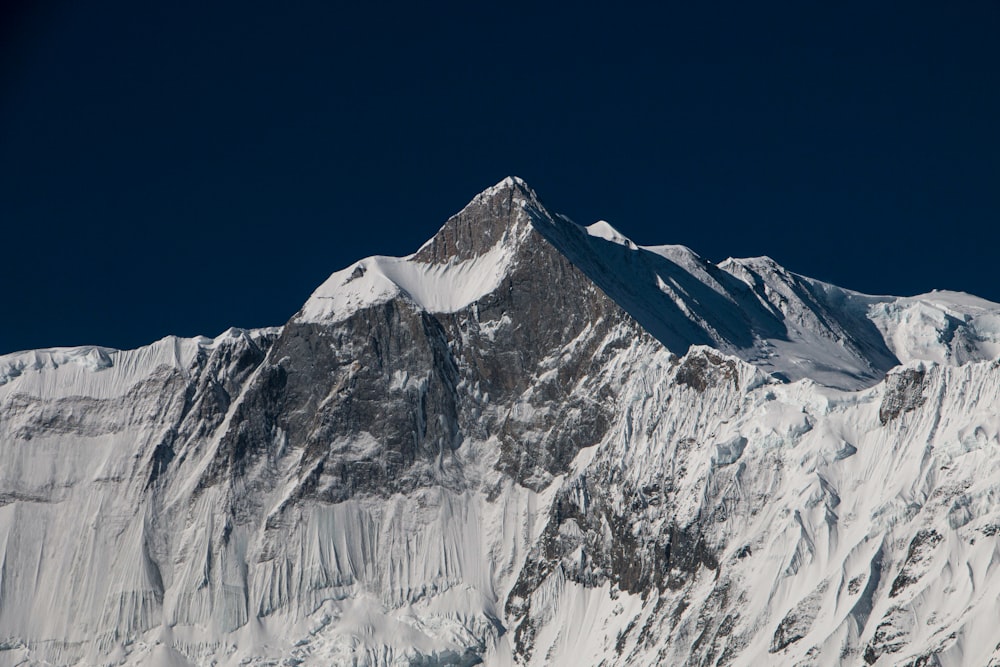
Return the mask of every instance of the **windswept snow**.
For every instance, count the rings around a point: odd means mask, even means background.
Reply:
[[[633,242],[622,234],[609,223],[606,221],[601,220],[585,228],[587,233],[591,236],[602,239],[633,249],[637,247]]]
[[[397,297],[404,297],[430,313],[446,313],[460,310],[496,289],[506,275],[515,255],[513,246],[498,243],[491,250],[473,259],[442,264],[421,263],[410,258],[397,258],[381,256],[370,257],[334,274],[316,290],[296,317],[297,322],[320,322],[333,323],[345,319],[360,309],[376,305]]]
[[[69,396],[85,396],[104,399],[122,395],[139,382],[147,378],[151,372],[162,367],[187,371],[195,360],[200,351],[209,351],[238,339],[254,340],[262,336],[276,336],[281,328],[274,327],[251,330],[232,328],[214,338],[202,336],[187,338],[168,336],[152,344],[131,350],[124,350],[95,346],[52,348],[12,353],[0,356],[0,398],[9,393],[29,394],[50,399]]]

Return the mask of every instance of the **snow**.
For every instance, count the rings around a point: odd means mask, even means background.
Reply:
[[[593,589],[565,579],[558,570],[539,590],[547,599],[532,604],[545,608],[549,615],[536,635],[535,648],[530,665],[595,665],[614,653],[617,638],[629,622],[642,609],[642,601],[639,596],[612,590],[608,584]]]
[[[166,337],[152,344],[132,350],[120,350],[97,346],[51,348],[0,355],[0,398],[11,392],[54,398],[78,395],[104,399],[121,395],[158,368],[172,368],[185,372],[195,360],[200,351],[209,351],[238,338],[256,339],[261,336],[276,336],[281,328],[267,328],[252,330],[231,328],[215,338],[200,336],[192,338]]]
[[[334,323],[345,319],[361,309],[380,304],[397,297],[402,297],[424,310],[433,313],[447,313],[461,310],[497,288],[507,274],[515,256],[514,247],[510,244],[497,243],[492,249],[473,259],[439,264],[422,263],[412,259],[377,256],[368,258],[334,274],[316,290],[295,318],[295,322],[319,322]]]
[[[637,247],[633,242],[622,234],[609,223],[606,221],[601,220],[585,228],[587,233],[591,236],[602,239],[633,249]]]
[[[491,199],[499,193],[515,186],[533,192],[528,184],[522,178],[515,176],[507,176],[499,182],[483,191],[474,197],[473,202]]]
[[[912,297],[904,297],[871,305],[868,316],[880,330],[889,345],[901,362],[917,359],[947,363],[961,364],[970,361],[997,358],[1000,354],[1000,305],[960,292],[936,291]]]
[[[838,392],[807,381],[786,385],[767,384],[744,391],[742,402],[728,404],[725,391],[689,395],[685,401],[665,401],[655,392],[631,412],[630,438],[603,447],[594,462],[617,461],[637,486],[650,483],[683,459],[687,473],[667,472],[690,502],[670,510],[682,525],[720,496],[738,512],[715,529],[733,553],[748,544],[753,555],[744,561],[732,556],[719,571],[741,589],[740,624],[754,639],[742,652],[737,664],[796,664],[810,656],[809,664],[840,664],[845,644],[860,652],[874,638],[877,625],[900,603],[911,609],[917,621],[904,627],[907,649],[878,664],[900,664],[938,644],[956,628],[958,638],[946,643],[954,664],[987,664],[994,648],[974,641],[967,630],[976,618],[994,618],[998,582],[993,563],[1000,562],[996,539],[984,539],[977,528],[999,517],[994,501],[1000,491],[995,474],[999,426],[990,408],[999,399],[996,364],[987,362],[960,366],[923,365],[931,379],[925,393],[934,404],[882,427],[877,427],[881,385],[862,392]],[[917,582],[896,599],[888,597],[898,571],[880,572],[880,587],[865,594],[865,584],[874,561],[901,564],[918,529],[933,526],[946,538],[919,567],[910,569]],[[775,655],[770,652],[778,623],[791,613],[806,634]],[[658,655],[670,664],[682,662],[691,644],[661,639],[641,655]],[[628,378],[635,386],[659,387],[654,377],[664,372],[651,365],[646,378]],[[862,595],[871,595],[871,608],[857,630],[853,625]],[[689,435],[717,442],[712,448],[681,448]],[[688,592],[688,603],[710,598],[713,588],[708,585],[702,593]],[[856,652],[845,664],[856,664],[862,656]],[[818,654],[806,654],[814,646],[822,647]],[[659,646],[678,653],[657,653]]]

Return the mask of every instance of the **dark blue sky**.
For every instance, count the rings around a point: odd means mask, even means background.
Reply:
[[[531,3],[116,2],[9,2],[0,17],[0,283],[3,287],[0,351],[93,343],[130,348],[169,335],[217,334],[229,326],[281,325],[328,274],[365,255],[411,253],[475,193],[512,173],[526,178],[551,208],[586,224],[603,217],[641,244],[684,243],[710,259],[768,254],[794,271],[867,292],[912,294],[939,288],[964,290],[1000,301],[997,259],[1000,236],[1000,2],[996,1],[579,4],[540,9]]]

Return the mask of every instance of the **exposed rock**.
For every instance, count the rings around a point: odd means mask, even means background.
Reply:
[[[903,413],[912,411],[924,404],[926,399],[923,394],[925,386],[926,371],[922,369],[907,368],[895,373],[889,374],[886,378],[883,398],[879,411],[880,422],[884,425],[897,418]]]
[[[943,538],[936,530],[920,530],[911,541],[905,559],[899,572],[893,582],[889,594],[889,598],[895,598],[907,587],[916,582],[925,571],[926,562]]]

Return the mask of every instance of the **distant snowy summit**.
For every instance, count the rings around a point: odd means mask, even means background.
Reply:
[[[682,356],[691,345],[707,345],[740,357],[783,380],[809,378],[821,384],[847,389],[863,388],[880,380],[891,367],[917,359],[953,365],[1000,356],[1000,305],[962,293],[937,291],[913,297],[870,296],[786,271],[769,257],[733,259],[714,264],[681,245],[638,246],[605,220],[581,227],[564,216],[550,213],[533,190],[521,178],[509,177],[476,196],[415,253],[403,258],[375,256],[364,259],[334,274],[316,290],[294,320],[298,322],[336,322],[347,318],[360,309],[400,297],[431,313],[455,313],[498,288],[520,260],[525,247],[548,242],[671,351]]]

